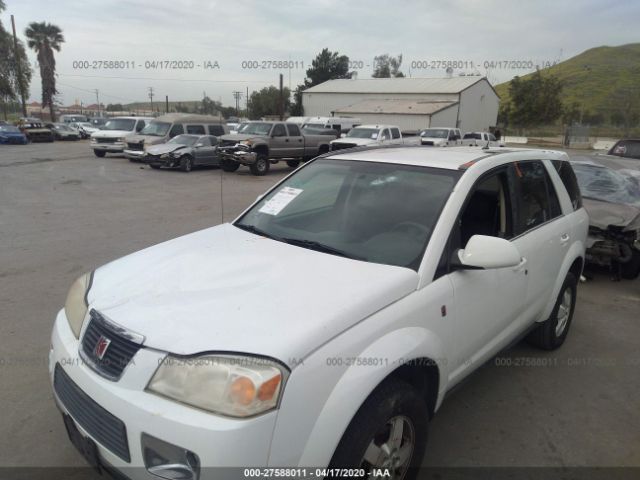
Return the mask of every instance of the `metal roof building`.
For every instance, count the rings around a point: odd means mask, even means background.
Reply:
[[[496,124],[499,102],[499,98],[494,89],[484,77],[472,76],[460,76],[443,78],[413,78],[349,79],[331,80],[305,90],[302,97],[305,115],[316,116],[341,116],[358,117],[365,123],[382,123],[399,125],[402,130],[417,130],[429,127],[457,127],[464,131],[485,131]]]

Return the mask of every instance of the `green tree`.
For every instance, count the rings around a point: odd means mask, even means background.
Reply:
[[[547,125],[556,121],[563,113],[562,103],[560,98],[563,86],[562,82],[555,76],[547,74],[543,76],[538,69],[527,79],[516,77],[509,83],[510,103],[510,123],[515,126],[522,127],[530,127],[536,125]]]
[[[291,108],[291,114],[297,116],[304,115],[302,103],[302,92],[306,89],[333,79],[346,79],[351,77],[349,70],[349,58],[345,55],[341,55],[337,52],[331,52],[328,48],[324,48],[313,60],[310,68],[306,70],[306,76],[303,84],[299,85],[296,89],[294,95],[294,102]]]
[[[257,119],[271,115],[277,115],[279,112],[279,105],[280,93],[278,88],[274,86],[265,87],[257,92],[253,92],[250,97],[249,110],[250,118]],[[284,112],[288,111],[291,105],[290,98],[290,90],[286,86],[283,90],[284,104]]]
[[[109,104],[106,106],[106,110],[109,111],[122,111],[126,110],[123,105],[118,103],[119,104]]]
[[[219,115],[222,108],[220,102],[212,100],[212,99],[205,95],[202,100],[199,109],[198,108],[199,113],[206,115]]]
[[[42,101],[43,107],[48,106],[52,121],[55,121],[54,98],[58,92],[56,88],[56,66],[54,50],[59,52],[61,48],[61,44],[65,41],[61,30],[58,26],[44,22],[31,22],[25,31],[28,47],[32,49],[36,52],[42,81]]]
[[[11,33],[4,29],[4,27],[0,22],[0,101],[5,105],[10,102],[16,100],[20,92],[21,85],[25,96],[28,96],[28,92],[31,79],[31,72],[23,42],[18,39],[17,46],[17,53],[14,47],[13,37]],[[0,14],[5,8],[5,3],[0,0]],[[19,61],[20,66],[21,78],[18,74],[18,70],[16,66]]]
[[[611,92],[608,96],[608,102],[612,108],[612,122],[623,128],[625,137],[629,134],[631,128],[637,125],[640,117],[640,85],[637,79],[640,78],[640,66],[634,71],[632,76],[619,78]]]
[[[399,54],[396,58],[387,54],[383,54],[378,56],[374,57],[374,71],[372,75],[373,78],[388,78],[395,77],[393,78],[404,77],[404,74],[399,70],[402,63],[403,55]]]

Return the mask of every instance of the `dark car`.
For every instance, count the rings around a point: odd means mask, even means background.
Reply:
[[[80,133],[76,130],[71,127],[67,124],[63,123],[50,123],[45,126],[52,131],[54,135],[56,140],[71,140],[75,141],[80,139]]]
[[[28,141],[33,142],[53,142],[55,138],[53,132],[49,129],[45,127],[40,119],[32,117],[25,117],[20,119],[17,126],[27,137]]]
[[[0,144],[27,144],[28,140],[27,136],[17,127],[5,124],[0,124]]]
[[[183,134],[174,137],[168,142],[148,147],[144,159],[151,167],[156,169],[163,168],[178,168],[185,172],[190,172],[194,166],[220,166],[220,159],[218,153],[218,138],[210,135],[197,135]]]
[[[572,166],[576,176],[583,200],[583,204],[589,215],[590,220],[589,233],[587,241],[587,262],[609,267],[615,279],[623,278],[634,279],[640,272],[640,183],[637,171],[611,168],[591,161],[572,161]]]
[[[625,158],[640,159],[640,139],[623,139],[615,143],[613,147],[609,150],[608,155],[612,155]]]

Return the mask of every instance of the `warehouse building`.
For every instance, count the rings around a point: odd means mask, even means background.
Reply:
[[[397,124],[404,131],[414,131],[430,127],[459,127],[463,132],[474,131],[487,131],[496,125],[499,105],[499,97],[486,78],[477,76],[459,76],[443,78],[393,78],[347,79],[331,80],[305,90],[302,96],[304,114],[308,116],[344,116],[360,118],[363,124]]]

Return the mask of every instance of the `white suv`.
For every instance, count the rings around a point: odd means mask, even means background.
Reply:
[[[91,463],[129,472],[132,478],[212,478],[218,473],[209,467],[296,467],[306,476],[342,476],[329,468],[349,467],[366,477],[377,467],[399,478],[411,478],[424,456],[428,422],[452,387],[510,343],[527,333],[530,343],[547,350],[558,348],[567,336],[575,306],[577,286],[584,260],[588,222],[566,153],[552,151],[466,148],[437,149],[397,147],[355,150],[318,157],[282,180],[234,221],[154,246],[102,266],[76,280],[54,324],[49,374],[70,438]],[[260,472],[242,470],[237,479]]]

